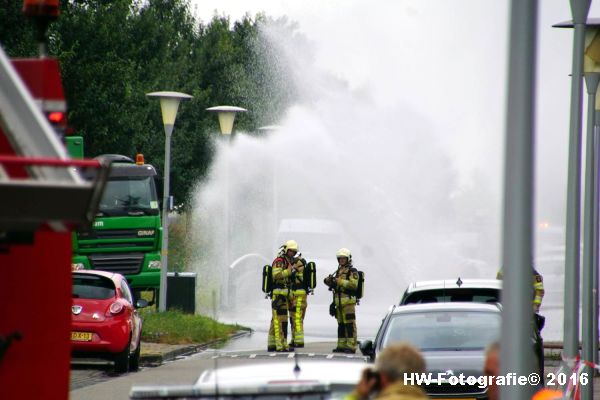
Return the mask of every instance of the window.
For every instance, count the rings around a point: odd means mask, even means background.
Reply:
[[[121,283],[121,288],[123,295],[123,297],[133,305],[134,305],[134,303],[132,295],[127,283],[126,280],[122,280]]]
[[[73,293],[72,291],[73,298],[93,299],[100,300],[115,297],[116,293],[115,286],[112,280],[101,276],[94,275],[74,274],[73,277]]]
[[[151,215],[158,215],[158,204],[153,179],[152,177],[130,177],[128,178],[111,178],[107,183],[99,208],[99,213],[109,215],[124,215],[128,213],[135,213]]]
[[[442,289],[418,291],[407,296],[402,303],[403,304],[436,303],[443,302],[465,302],[488,303],[493,303],[500,302],[500,290],[496,289],[475,288],[459,289]]]
[[[383,347],[399,341],[406,341],[423,350],[454,350],[483,349],[500,337],[500,312],[449,311],[431,311],[433,312],[405,313],[393,316],[384,335]]]

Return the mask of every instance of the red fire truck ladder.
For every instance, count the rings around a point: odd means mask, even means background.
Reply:
[[[45,224],[55,230],[67,230],[66,225],[79,226],[91,223],[98,205],[108,169],[103,167],[95,160],[70,160],[55,131],[39,108],[2,49],[0,47],[0,133],[0,179],[0,232],[14,230],[34,230]],[[93,181],[87,181],[81,178],[78,168],[99,168],[103,172],[96,174],[97,178]]]

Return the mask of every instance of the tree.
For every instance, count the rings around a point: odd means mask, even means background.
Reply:
[[[37,55],[37,47],[35,37],[35,30],[33,24],[25,19],[21,11],[23,3],[12,0],[0,0],[0,21],[3,21],[0,25],[0,43],[9,57],[29,57]]]
[[[218,131],[216,118],[204,110],[211,106],[225,104],[239,105],[251,111],[237,118],[236,129],[252,132],[259,126],[275,122],[273,116],[281,113],[293,99],[294,89],[285,66],[279,62],[278,52],[261,32],[262,26],[275,22],[263,15],[252,18],[248,16],[232,24],[228,17],[216,16],[206,25],[197,21],[191,12],[189,0],[80,0],[76,1],[61,0],[61,17],[49,29],[49,54],[59,58],[69,110],[68,119],[75,132],[84,136],[86,157],[109,153],[117,153],[132,156],[141,151],[162,176],[164,162],[164,139],[162,122],[157,102],[146,99],[145,93],[162,90],[180,91],[194,95],[193,101],[182,104],[177,119],[172,142],[171,175],[171,192],[180,206],[187,207],[189,194],[195,183],[206,175],[214,152],[214,133]],[[19,6],[13,1],[2,0],[8,5],[0,10],[0,20],[9,22],[0,26],[0,41],[11,56],[32,56],[36,48],[33,29],[23,24]],[[278,20],[281,31],[289,35],[296,34],[293,25]]]

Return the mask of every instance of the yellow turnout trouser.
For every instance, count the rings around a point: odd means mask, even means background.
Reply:
[[[340,349],[349,349],[355,351],[357,346],[357,332],[356,325],[355,302],[347,302],[342,299],[341,306],[336,298],[336,317],[338,324],[338,338],[337,347]]]
[[[279,351],[288,349],[287,338],[288,312],[288,300],[287,289],[285,289],[285,294],[276,294],[274,290],[271,307],[272,317],[268,337],[268,345],[270,348],[275,347],[275,349]]]
[[[291,327],[293,345],[304,345],[304,334],[303,323],[307,307],[307,295],[305,290],[301,289],[299,290],[295,290],[291,299],[289,313]]]

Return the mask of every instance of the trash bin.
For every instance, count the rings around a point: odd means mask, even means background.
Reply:
[[[188,272],[169,272],[167,275],[167,310],[174,309],[178,309],[186,313],[195,314],[195,299],[196,277],[196,273]]]

